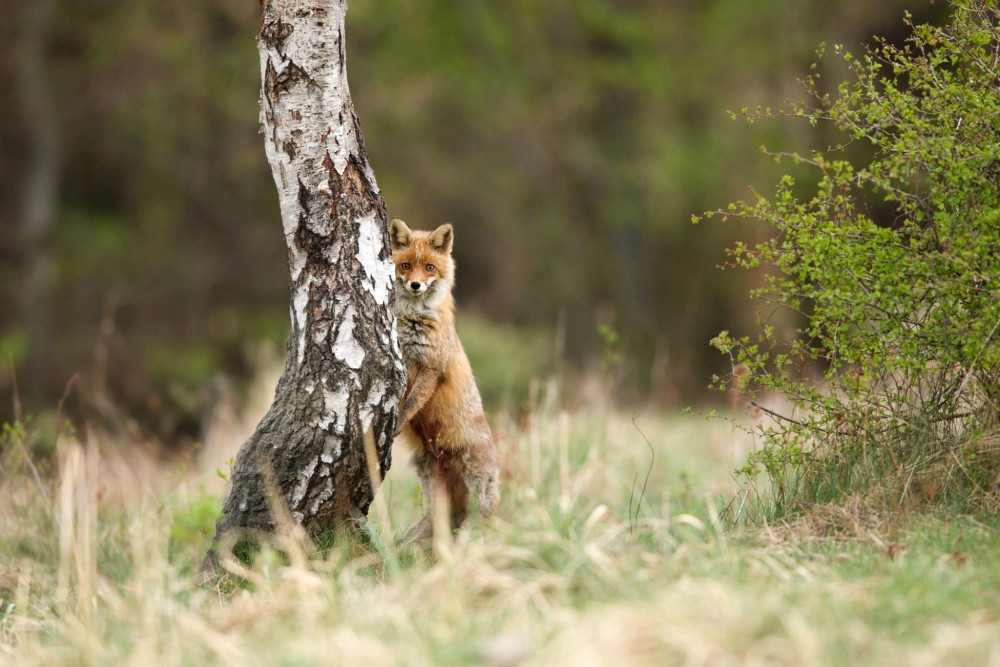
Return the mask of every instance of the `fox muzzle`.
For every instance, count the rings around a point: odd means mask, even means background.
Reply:
[[[429,287],[429,283],[426,283],[418,281],[409,281],[405,283],[407,291],[414,295],[423,293],[427,291]]]

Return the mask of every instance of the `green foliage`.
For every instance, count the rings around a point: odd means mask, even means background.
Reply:
[[[34,468],[34,462],[48,462],[55,451],[57,442],[60,437],[74,438],[76,432],[74,424],[68,420],[62,419],[58,413],[50,410],[34,415],[27,415],[11,422],[4,422],[0,428],[0,472],[8,475],[16,473],[25,467]]]
[[[734,265],[749,269],[769,267],[766,284],[753,295],[799,314],[803,323],[792,343],[783,341],[765,315],[756,339],[719,335],[712,344],[748,370],[752,390],[781,393],[793,402],[796,414],[779,417],[773,426],[763,429],[764,446],[752,456],[744,472],[763,470],[782,488],[796,481],[807,498],[861,487],[884,488],[898,500],[916,476],[984,440],[981,436],[996,429],[1000,400],[1000,176],[1000,101],[995,68],[1000,51],[1000,11],[984,2],[958,0],[947,27],[907,24],[911,34],[901,46],[879,39],[860,58],[835,47],[853,76],[831,93],[822,90],[816,65],[804,83],[816,106],[795,106],[791,114],[812,124],[829,123],[842,133],[840,145],[791,158],[814,169],[818,179],[812,194],[802,196],[792,176],[783,177],[772,196],[760,196],[717,213],[762,221],[773,227],[774,235],[758,245],[736,244],[729,253]],[[943,479],[935,500],[963,487],[972,499],[996,501],[996,479],[975,472],[983,462],[964,460]],[[735,374],[720,384],[736,382]]]
[[[610,324],[599,324],[596,331],[602,345],[603,351],[601,357],[601,368],[606,374],[610,374],[614,368],[621,360],[620,342],[621,338],[620,333]]]
[[[172,521],[170,529],[170,537],[173,548],[184,549],[185,554],[195,554],[205,550],[210,541],[215,529],[215,522],[220,512],[220,503],[218,498],[208,493],[189,499],[185,504],[174,509],[172,513]]]
[[[545,372],[553,364],[551,343],[542,331],[526,327],[517,327],[489,321],[470,313],[460,313],[458,326],[461,338],[484,400],[490,410],[506,404],[516,406],[527,397],[527,391],[532,379]]]
[[[21,329],[15,329],[0,336],[0,363],[9,364],[14,364],[19,362],[25,357],[29,344],[27,332]]]

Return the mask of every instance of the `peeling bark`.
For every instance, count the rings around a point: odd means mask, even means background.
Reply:
[[[287,359],[272,405],[249,440],[242,445],[233,467],[231,488],[217,524],[216,541],[221,544],[234,534],[269,532],[275,528],[266,489],[272,486],[291,517],[313,535],[335,528],[346,520],[365,514],[373,498],[362,436],[372,431],[381,475],[388,471],[397,404],[405,382],[392,311],[392,266],[384,204],[368,161],[347,83],[343,44],[347,0],[264,0],[258,41],[262,81],[261,114],[266,151],[278,190],[290,272],[291,329],[287,344]],[[202,570],[218,566],[216,554],[210,550]]]

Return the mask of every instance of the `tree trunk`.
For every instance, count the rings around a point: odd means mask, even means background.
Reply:
[[[51,90],[51,68],[47,52],[56,4],[54,0],[35,0],[25,4],[18,55],[18,96],[26,123],[28,154],[22,191],[20,254],[24,259],[19,308],[20,320],[31,343],[26,369],[41,369],[49,361],[53,290],[56,276],[56,262],[52,240],[59,195],[60,154],[57,113]]]
[[[374,495],[363,442],[366,432],[372,433],[381,475],[388,471],[397,404],[405,381],[392,312],[393,272],[384,205],[369,164],[347,85],[344,48],[344,21],[348,0],[262,0],[262,27],[258,39],[262,80],[261,108],[266,151],[278,190],[290,271],[291,329],[287,344],[287,359],[272,406],[238,454],[232,471],[231,488],[216,527],[217,545],[230,536],[275,529],[271,493],[310,534],[316,535],[366,513]],[[202,569],[217,565],[216,555],[210,550]]]

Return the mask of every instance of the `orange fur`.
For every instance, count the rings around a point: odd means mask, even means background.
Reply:
[[[404,542],[430,537],[434,484],[444,484],[451,507],[452,528],[458,528],[467,516],[469,491],[475,492],[482,515],[490,515],[495,511],[500,499],[497,449],[483,411],[481,399],[470,365],[455,328],[452,290],[455,266],[451,255],[454,233],[451,225],[442,225],[432,232],[410,230],[402,220],[393,219],[390,230],[396,274],[395,310],[399,340],[408,373],[407,387],[400,405],[397,434],[409,425],[415,434],[414,459],[421,481],[427,514],[409,533]]]

